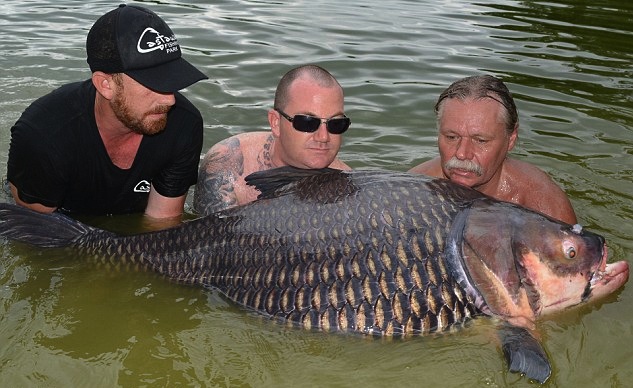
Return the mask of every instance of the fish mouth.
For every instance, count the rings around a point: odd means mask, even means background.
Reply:
[[[606,245],[604,246],[602,258],[598,266],[593,272],[583,296],[583,300],[587,300],[590,298],[599,298],[611,294],[624,284],[628,280],[629,274],[629,265],[625,260],[607,264],[608,251]]]

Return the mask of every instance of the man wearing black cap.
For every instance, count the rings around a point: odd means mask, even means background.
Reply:
[[[202,144],[203,123],[200,112],[177,91],[207,77],[182,58],[179,43],[171,30],[161,18],[151,11],[140,7],[122,5],[96,20],[87,37],[87,60],[92,72],[92,79],[65,85],[32,103],[12,128],[7,175],[11,192],[17,204],[42,212],[63,211],[70,214],[98,215],[143,212],[152,219],[177,219],[181,216],[189,187],[195,183]]]

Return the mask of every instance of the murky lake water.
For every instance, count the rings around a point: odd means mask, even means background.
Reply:
[[[611,261],[633,257],[633,4],[629,1],[497,1],[493,4],[464,1],[263,1],[231,0],[208,2],[179,0],[138,2],[156,11],[170,24],[184,48],[186,58],[207,73],[211,80],[191,86],[185,93],[201,110],[205,120],[205,149],[231,134],[266,129],[266,110],[270,108],[277,81],[292,66],[310,62],[324,65],[341,81],[346,93],[346,113],[354,120],[340,154],[352,167],[404,170],[436,154],[433,103],[442,89],[461,76],[484,73],[502,76],[515,96],[520,114],[520,142],[512,155],[532,162],[548,172],[568,192],[582,224],[604,235],[610,244]],[[37,250],[0,240],[0,386],[92,387],[133,386],[329,386],[336,387],[377,386],[530,386],[526,380],[507,372],[490,320],[477,320],[468,328],[449,335],[400,341],[372,340],[352,336],[311,333],[277,326],[224,300],[215,292],[172,284],[153,274],[128,269],[100,268],[57,252]],[[93,21],[116,4],[108,1],[6,1],[0,11],[0,176],[5,176],[10,127],[31,101],[64,83],[89,77],[84,48],[85,37]],[[629,286],[607,301],[545,320],[538,326],[554,368],[549,387],[624,387],[633,386],[633,287]],[[138,216],[95,219],[94,223],[103,227],[131,230],[138,228]]]

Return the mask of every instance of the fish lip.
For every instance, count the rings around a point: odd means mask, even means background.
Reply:
[[[592,289],[598,285],[598,284],[605,285],[618,278],[625,275],[626,275],[628,279],[628,265],[625,261],[621,261],[609,264],[606,264],[605,268],[600,270],[593,273],[592,277],[589,282]]]
[[[592,273],[583,296],[583,301],[588,299],[591,297],[599,297],[607,295],[611,293],[624,284],[628,280],[629,274],[629,267],[628,263],[624,261],[620,261],[608,264],[607,262],[608,252],[607,247],[605,243],[603,250],[603,254],[599,263]]]

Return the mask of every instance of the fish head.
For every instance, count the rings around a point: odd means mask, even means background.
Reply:
[[[540,316],[566,309],[588,301],[602,298],[615,292],[628,280],[629,272],[628,264],[624,261],[608,264],[608,249],[603,236],[582,229],[579,225],[569,225],[548,219],[538,214],[533,217],[543,219],[538,225],[524,226],[522,235],[514,243],[515,260],[526,290],[535,295],[532,308]]]
[[[616,291],[628,280],[629,272],[628,264],[624,261],[607,264],[608,250],[603,237],[584,229],[578,225],[569,225],[552,219],[546,216],[512,204],[484,201],[471,208],[463,230],[462,245],[463,260],[474,286],[480,293],[490,311],[520,326],[530,327],[538,316],[560,311],[587,301],[604,297]]]

